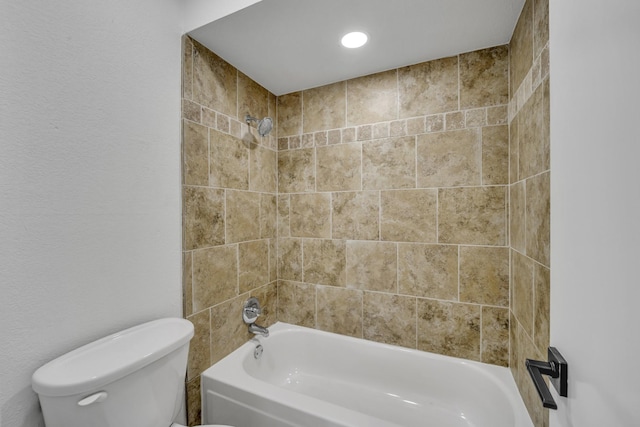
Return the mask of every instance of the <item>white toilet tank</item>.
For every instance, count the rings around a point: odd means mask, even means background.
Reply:
[[[146,323],[106,337],[70,352],[48,363],[37,370],[32,377],[32,388],[38,393],[47,427],[169,427],[183,404],[184,384],[188,353],[188,344],[194,333],[193,325],[187,320],[176,318],[167,318]]]

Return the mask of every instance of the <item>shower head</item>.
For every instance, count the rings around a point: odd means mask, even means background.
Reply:
[[[269,134],[273,127],[273,122],[270,117],[266,117],[260,120],[251,116],[248,114],[244,117],[247,124],[253,121],[258,122],[257,128],[259,135],[263,137]]]

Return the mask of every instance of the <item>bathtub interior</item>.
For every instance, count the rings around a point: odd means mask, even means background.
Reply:
[[[249,408],[259,408],[268,415],[281,414],[283,407],[325,419],[331,418],[334,424],[323,424],[316,420],[296,425],[376,425],[424,425],[424,420],[429,419],[429,425],[454,427],[483,426],[499,427],[530,426],[530,421],[508,369],[454,358],[401,348],[285,324],[279,323],[271,327],[272,332],[269,338],[255,338],[208,370],[203,375],[203,415],[207,406],[206,399],[217,400],[217,407],[225,397]],[[259,359],[254,358],[253,351],[257,345],[262,345],[264,351]],[[218,417],[207,422],[222,422],[215,411],[210,411],[212,417]],[[272,409],[279,406],[280,412]]]

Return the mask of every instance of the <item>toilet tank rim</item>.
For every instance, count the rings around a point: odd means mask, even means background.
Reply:
[[[108,384],[147,366],[187,344],[194,335],[194,327],[190,321],[180,318],[162,318],[138,325],[110,335],[92,342],[69,352],[49,362],[38,369],[32,376],[32,388],[38,395],[56,397],[67,396],[90,391]]]

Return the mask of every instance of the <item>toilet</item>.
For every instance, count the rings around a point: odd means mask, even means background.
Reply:
[[[32,376],[32,387],[38,395],[47,427],[185,427],[174,422],[183,405],[185,380],[189,343],[195,331],[191,322],[178,318],[165,318],[142,324],[98,340],[65,354],[41,367]],[[231,427],[216,425],[215,427]]]

